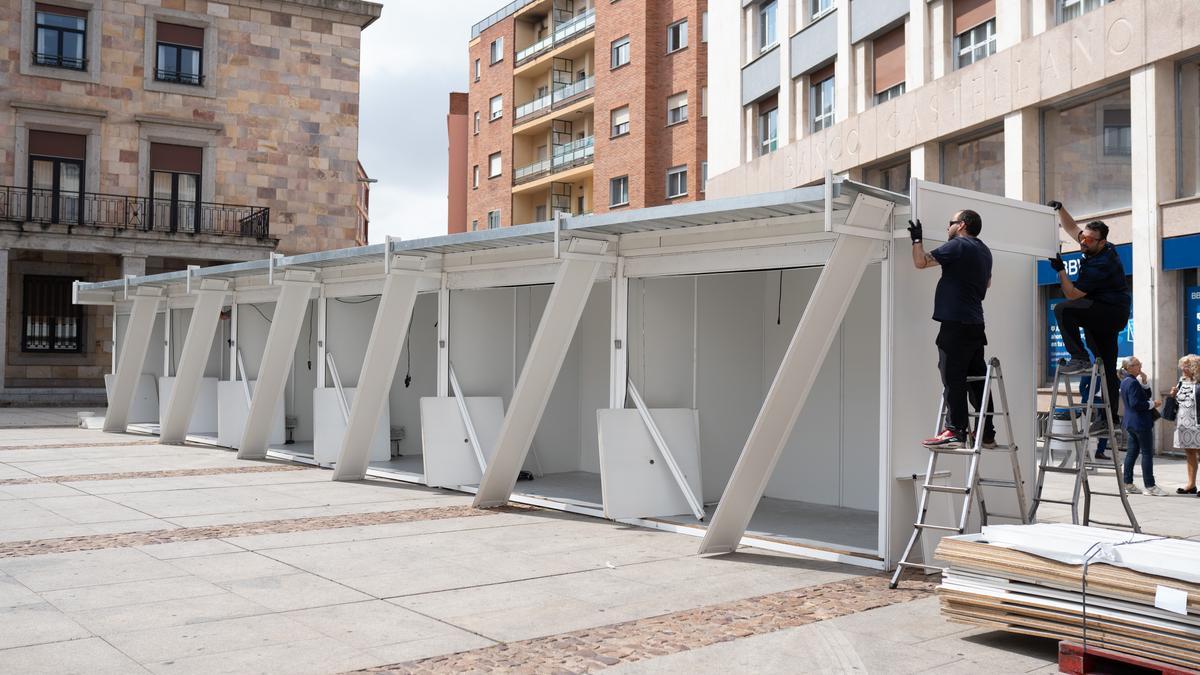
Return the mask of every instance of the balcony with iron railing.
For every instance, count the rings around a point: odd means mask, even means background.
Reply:
[[[84,192],[68,193],[47,189],[7,186],[0,186],[0,221],[49,225],[59,224],[71,227],[89,227],[136,232],[181,233],[201,235],[255,237],[260,239],[270,237],[269,208],[261,207]]]
[[[549,35],[516,52],[515,57],[515,65],[519,66],[559,46],[572,41],[594,28],[595,24],[595,9],[591,8],[575,17],[554,27]]]
[[[591,75],[576,82],[555,88],[550,94],[543,95],[515,108],[514,122],[519,124],[542,116],[552,111],[569,105],[585,98],[591,94],[595,86],[595,76]]]
[[[530,182],[545,176],[592,163],[594,155],[594,136],[588,136],[554,148],[551,158],[539,161],[516,169],[514,173],[514,186]]]

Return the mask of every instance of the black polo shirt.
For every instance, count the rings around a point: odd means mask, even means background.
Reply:
[[[1129,307],[1131,299],[1126,280],[1126,274],[1116,249],[1112,244],[1106,242],[1104,248],[1097,254],[1090,256],[1085,254],[1082,258],[1078,275],[1074,285],[1076,289],[1086,294],[1086,297],[1095,302],[1120,307]]]
[[[929,253],[941,266],[942,274],[937,285],[935,294],[933,320],[941,322],[953,321],[968,324],[985,324],[982,303],[987,291],[992,269],[992,256],[989,248],[979,238],[968,236],[957,236]]]

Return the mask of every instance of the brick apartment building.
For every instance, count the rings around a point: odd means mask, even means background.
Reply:
[[[103,374],[111,367],[112,313],[71,304],[71,282],[182,269],[187,264],[203,265],[262,258],[274,251],[290,253],[353,245],[361,228],[365,237],[365,196],[357,162],[360,34],[381,12],[380,4],[350,0],[227,1],[161,0],[127,3],[116,0],[13,0],[0,7],[0,229],[0,360],[0,404],[103,399]]]
[[[469,44],[469,86],[466,117],[450,115],[450,196],[456,193],[453,183],[466,176],[466,213],[450,208],[449,232],[492,228],[548,220],[557,212],[579,214],[702,199],[706,169],[707,0],[675,0],[595,2],[591,0],[530,0],[512,3],[475,26]],[[467,134],[456,133],[455,124],[467,123]]]

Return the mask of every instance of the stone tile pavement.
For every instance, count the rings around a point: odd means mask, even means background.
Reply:
[[[66,428],[0,429],[0,503],[0,672],[107,673],[334,673],[384,667],[404,672],[586,672],[606,668],[636,672],[954,672],[1035,671],[1052,665],[1055,647],[1047,642],[984,631],[942,620],[927,585],[909,585],[899,593],[884,590],[882,578],[857,568],[751,549],[725,556],[698,557],[695,538],[538,509],[472,510],[470,496],[384,481],[333,483],[325,470],[238,461],[231,452],[200,446],[164,446],[142,437]]]

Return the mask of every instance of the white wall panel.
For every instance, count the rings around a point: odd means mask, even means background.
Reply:
[[[403,455],[418,455],[422,453],[422,435],[420,405],[420,398],[437,396],[437,293],[426,293],[418,295],[410,325],[407,346],[401,356],[389,395],[389,408],[392,427],[405,427],[405,439],[399,443],[399,452]],[[410,386],[405,386],[404,380],[406,375],[412,375]]]

